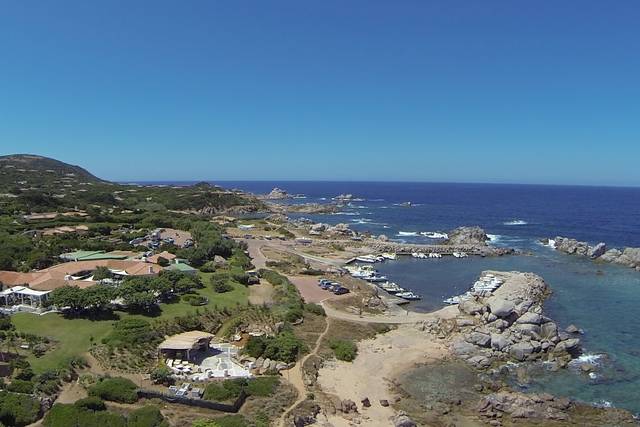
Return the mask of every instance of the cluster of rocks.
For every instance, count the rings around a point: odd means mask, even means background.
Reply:
[[[288,192],[282,189],[276,187],[272,189],[270,193],[264,196],[262,196],[263,199],[270,200],[278,200],[287,199],[291,197],[288,193]]]
[[[627,247],[622,250],[614,248],[608,249],[605,243],[601,242],[594,246],[590,245],[586,242],[580,241],[570,238],[558,236],[554,239],[543,239],[542,243],[553,247],[557,250],[565,253],[588,257],[594,260],[622,265],[632,268],[640,271],[640,248]]]
[[[268,358],[261,358],[263,357],[255,358],[248,356],[241,358],[241,362],[249,364],[255,372],[261,375],[272,374],[276,374],[283,370],[290,369],[293,365],[280,361],[272,360]]]
[[[448,238],[445,243],[449,245],[478,245],[485,246],[490,239],[487,234],[481,227],[475,226],[470,227],[465,226],[459,227],[453,230],[448,233]]]
[[[508,415],[513,419],[534,419],[543,420],[566,421],[571,419],[567,411],[571,408],[572,402],[566,398],[558,398],[548,394],[526,394],[509,391],[501,391],[499,392],[490,394],[481,399],[478,405],[477,410],[482,417],[488,420],[490,425],[498,426],[502,425],[502,419],[504,415]]]
[[[389,419],[394,427],[416,427],[417,425],[404,411],[400,411]],[[351,415],[358,414],[358,409],[357,405],[354,401],[347,399],[343,399],[336,405],[336,409],[346,415]],[[368,396],[361,399],[362,409],[371,408],[372,404]],[[378,403],[384,407],[390,406],[388,401],[383,399]],[[351,420],[356,422],[356,419]]]
[[[559,330],[557,324],[543,314],[542,302],[548,293],[548,287],[540,277],[530,273],[514,273],[505,274],[505,289],[500,294],[466,300],[458,305],[459,314],[455,319],[432,321],[423,327],[442,338],[450,336],[457,332],[451,343],[451,350],[456,356],[477,368],[488,368],[496,363],[510,360],[527,361],[543,359],[563,366],[580,353],[580,339],[576,337],[578,330],[573,334]],[[510,285],[509,280],[518,280],[527,286]]]
[[[359,234],[355,231],[350,229],[348,224],[344,223],[339,223],[332,226],[328,224],[322,223],[315,223],[310,225],[309,230],[309,234],[314,235],[340,236],[351,237],[355,237]]]

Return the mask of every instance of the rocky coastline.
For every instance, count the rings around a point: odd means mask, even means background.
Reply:
[[[450,346],[453,354],[476,368],[485,369],[509,362],[543,361],[562,367],[581,352],[579,332],[576,328],[572,333],[560,330],[557,324],[551,319],[544,315],[543,304],[550,292],[549,288],[542,278],[532,273],[486,271],[482,275],[491,274],[504,282],[497,290],[489,295],[464,301],[458,305],[458,314],[454,320],[439,320],[422,323],[421,327],[443,337],[453,336]]]
[[[596,262],[610,263],[625,266],[640,271],[640,248],[628,247],[621,249],[607,247],[606,243],[601,242],[593,246],[586,242],[566,237],[558,236],[553,239],[542,239],[541,243],[564,253],[578,256],[587,257]]]

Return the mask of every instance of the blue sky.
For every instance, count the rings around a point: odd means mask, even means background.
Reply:
[[[105,179],[122,180],[261,179],[382,180],[640,185],[640,4],[636,1],[543,1],[529,2],[489,1],[226,1],[56,1],[0,1],[0,153],[38,153],[84,166]]]

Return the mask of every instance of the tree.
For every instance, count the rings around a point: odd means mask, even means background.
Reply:
[[[150,376],[152,381],[157,384],[172,384],[174,381],[172,377],[172,371],[166,366],[163,365],[156,368],[151,372]]]
[[[51,294],[50,300],[51,304],[59,308],[59,309],[66,308],[72,311],[77,312],[81,311],[84,307],[84,303],[82,293],[82,291],[79,287],[66,285],[62,287],[54,290]]]
[[[90,310],[97,311],[105,309],[109,305],[115,294],[114,290],[111,288],[106,286],[96,285],[83,290],[80,293],[83,306],[85,310]]]
[[[149,312],[157,303],[158,298],[153,288],[151,279],[143,277],[129,277],[122,283],[118,289],[118,294],[123,300],[125,304],[131,308]]]
[[[98,281],[110,278],[113,276],[110,270],[105,266],[98,266],[95,271],[94,269],[93,276],[93,280]]]
[[[169,260],[163,257],[158,257],[157,263],[159,266],[166,267],[170,265],[170,264]]]

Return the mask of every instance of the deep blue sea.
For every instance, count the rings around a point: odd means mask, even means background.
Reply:
[[[327,202],[336,195],[349,193],[362,200],[354,201],[339,214],[306,216],[317,221],[331,223],[348,222],[354,229],[409,242],[434,242],[418,233],[446,231],[462,225],[480,225],[492,236],[492,244],[519,248],[529,255],[486,258],[419,260],[410,258],[379,264],[377,268],[401,285],[421,294],[425,299],[411,306],[416,310],[432,310],[442,306],[442,298],[465,292],[481,271],[486,269],[530,271],[541,275],[554,291],[544,309],[564,328],[572,323],[585,330],[583,342],[587,355],[606,354],[596,361],[598,368],[595,380],[573,368],[550,374],[543,367],[523,389],[535,391],[543,390],[597,404],[609,404],[640,413],[640,273],[624,267],[598,264],[582,258],[561,254],[538,243],[542,237],[568,236],[593,243],[604,241],[611,247],[640,246],[640,188],[582,187],[557,186],[465,184],[346,182],[215,182],[227,188],[237,188],[256,193],[267,193],[276,186],[294,194],[303,194],[307,197],[297,202]],[[411,207],[399,206],[405,202],[411,202]]]

